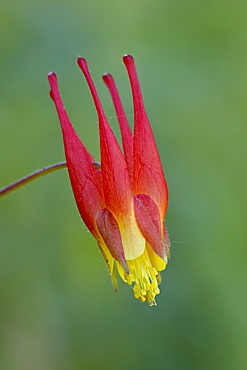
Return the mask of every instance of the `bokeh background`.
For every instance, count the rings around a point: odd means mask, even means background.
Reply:
[[[120,281],[118,294],[113,291],[108,273],[96,244],[79,217],[73,198],[66,170],[60,170],[0,200],[0,368],[6,370],[81,370],[165,369],[170,370],[247,369],[246,272],[246,200],[247,42],[247,2],[239,0],[182,1],[162,0],[105,0],[60,0],[0,1],[0,187],[5,185],[37,169],[64,159],[60,128],[53,104],[48,95],[47,72],[54,71],[58,74],[63,98],[70,117],[84,143],[95,157],[99,159],[97,118],[89,91],[76,62],[78,56],[86,56],[109,121],[119,137],[116,118],[108,92],[101,79],[102,72],[111,72],[115,76],[128,117],[132,123],[133,113],[129,84],[121,56],[126,53],[134,54],[148,114],[157,142],[170,190],[170,197],[167,223],[172,243],[171,261],[162,275],[161,295],[157,297],[157,307],[150,307],[134,299],[131,289]]]

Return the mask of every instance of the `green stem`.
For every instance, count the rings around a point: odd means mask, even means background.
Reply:
[[[43,168],[38,170],[7,186],[0,189],[0,198],[23,186],[24,186],[30,182],[37,179],[38,178],[46,175],[53,172],[64,168],[68,166],[67,165],[66,162],[59,162],[61,163],[54,164]],[[100,169],[102,165],[98,162],[94,161],[92,163],[96,169]]]
[[[54,164],[43,168],[38,170],[7,186],[1,189],[0,190],[0,197],[4,196],[21,187],[36,179],[45,175],[61,169],[67,167],[67,166],[66,162],[59,162],[61,163]]]

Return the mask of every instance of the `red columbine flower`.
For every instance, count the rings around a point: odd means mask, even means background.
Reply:
[[[109,73],[102,76],[109,89],[116,111],[122,135],[123,153],[107,120],[103,110],[85,59],[78,57],[78,63],[87,81],[97,110],[99,122],[101,162],[101,167],[95,165],[94,159],[89,153],[77,135],[67,115],[58,90],[57,78],[54,73],[50,73],[48,77],[51,89],[51,96],[55,103],[62,129],[67,165],[71,183],[78,209],[83,220],[97,242],[109,269],[116,290],[117,287],[116,267],[122,279],[133,287],[134,296],[142,301],[146,301],[151,305],[156,304],[155,297],[159,293],[160,271],[165,269],[169,252],[169,241],[164,222],[167,207],[168,197],[167,187],[157,149],[144,106],[133,57],[129,55],[124,55],[123,60],[128,72],[134,101],[134,136],[129,126],[113,78]]]

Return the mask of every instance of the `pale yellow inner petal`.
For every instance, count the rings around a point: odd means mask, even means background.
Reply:
[[[128,260],[132,260],[138,257],[142,254],[143,254],[145,247],[145,242],[146,242],[138,226],[134,215],[134,211],[131,211],[129,215],[125,218],[121,220],[118,219],[118,223],[121,235],[123,248],[124,248],[125,259]]]

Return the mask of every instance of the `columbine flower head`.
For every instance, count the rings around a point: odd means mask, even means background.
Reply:
[[[78,64],[86,79],[94,101],[98,115],[100,140],[101,166],[95,165],[95,161],[77,135],[67,115],[58,90],[57,78],[54,73],[50,73],[48,77],[51,89],[51,96],[55,103],[62,129],[67,166],[76,203],[82,219],[96,240],[108,267],[115,289],[117,289],[116,269],[124,281],[133,288],[134,296],[142,301],[146,301],[151,305],[156,304],[155,297],[159,292],[160,273],[166,266],[169,255],[169,241],[164,222],[168,200],[168,192],[158,152],[144,106],[133,57],[129,55],[124,55],[123,60],[128,73],[132,90],[134,106],[134,136],[132,133],[126,118],[113,77],[109,74],[104,74],[103,79],[109,89],[114,104],[120,127],[123,147],[122,151],[106,118],[86,62],[85,58],[78,58]]]

